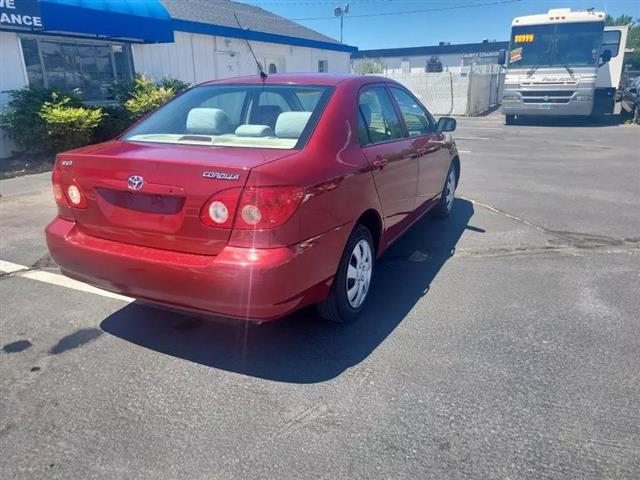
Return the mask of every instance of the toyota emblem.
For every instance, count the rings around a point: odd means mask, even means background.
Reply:
[[[128,178],[128,188],[132,190],[139,190],[143,187],[144,183],[144,181],[142,177],[137,175],[133,175]]]

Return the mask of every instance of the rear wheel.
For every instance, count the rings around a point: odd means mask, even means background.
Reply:
[[[444,218],[448,217],[452,209],[455,197],[455,192],[457,185],[457,173],[455,163],[452,163],[448,172],[442,192],[438,203],[434,208],[433,213],[436,218],[444,219]]]
[[[363,308],[367,300],[373,275],[375,255],[371,234],[367,228],[360,224],[355,227],[348,241],[340,261],[330,294],[325,300],[317,305],[317,310],[320,316],[329,321],[339,323],[347,323],[355,320]]]

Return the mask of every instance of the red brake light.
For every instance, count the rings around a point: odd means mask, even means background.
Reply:
[[[70,206],[66,198],[64,191],[64,186],[61,181],[60,176],[60,170],[55,166],[52,173],[52,186],[54,199],[57,204],[63,206],[68,207]]]
[[[242,188],[233,188],[221,191],[215,194],[206,201],[200,212],[200,218],[203,224],[211,227],[222,228],[231,228],[235,217],[236,207]]]
[[[304,194],[304,188],[292,186],[278,186],[276,187],[249,187],[244,189],[237,210],[238,212],[234,228],[248,230],[258,230],[275,228],[285,223],[294,213],[302,201]]]

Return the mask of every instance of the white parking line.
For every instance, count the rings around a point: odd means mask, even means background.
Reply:
[[[0,261],[0,271],[6,273],[26,272],[19,275],[22,278],[27,278],[49,284],[98,295],[108,298],[120,300],[129,303],[135,299],[94,287],[85,283],[77,281],[56,273],[44,271],[28,271],[29,267],[1,260]]]
[[[457,136],[453,138],[457,141],[458,140],[490,140],[490,138],[486,137],[469,137]]]
[[[471,151],[469,150],[458,150],[458,153],[471,153]]]
[[[9,273],[14,273],[18,271],[24,270],[28,270],[28,267],[27,267],[10,262],[2,260],[0,260],[0,272]]]

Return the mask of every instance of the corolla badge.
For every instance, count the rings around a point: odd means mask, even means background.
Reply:
[[[143,187],[144,183],[144,179],[140,176],[136,175],[133,175],[128,178],[128,188],[132,190],[139,190]]]
[[[203,177],[208,178],[223,180],[237,180],[241,177],[240,176],[239,174],[235,174],[223,172],[207,171],[203,172]]]

